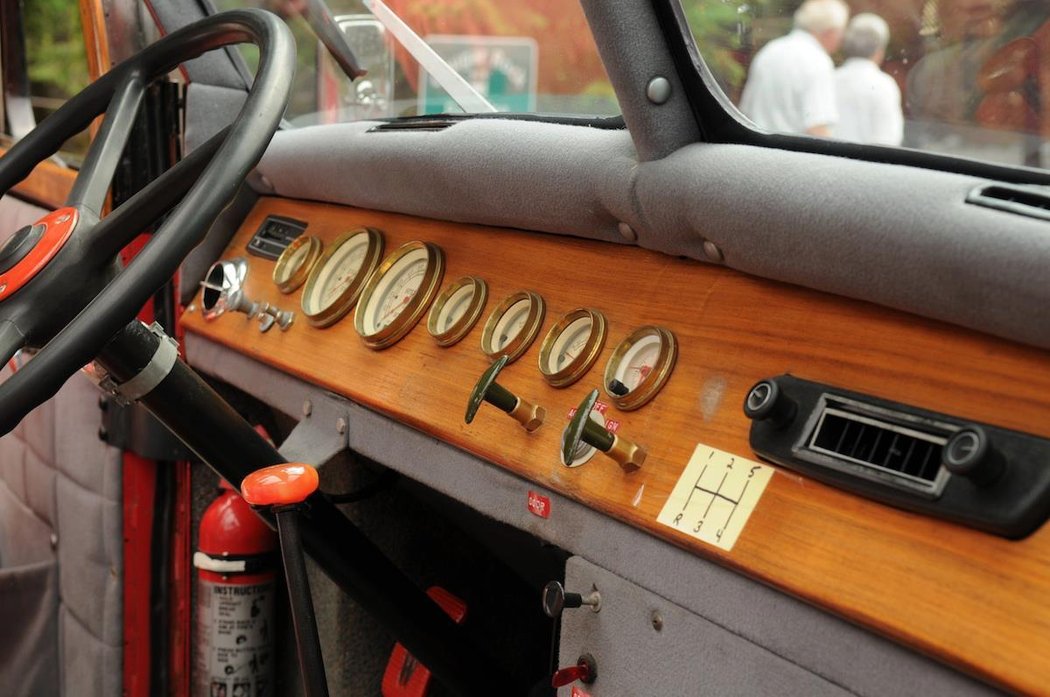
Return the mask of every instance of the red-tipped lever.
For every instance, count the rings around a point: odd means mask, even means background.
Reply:
[[[304,690],[307,697],[328,697],[327,683],[317,630],[316,621],[306,570],[299,526],[299,515],[305,504],[306,499],[316,491],[319,485],[318,472],[311,465],[300,463],[285,463],[260,469],[247,476],[241,483],[241,496],[251,505],[257,507],[270,507],[275,516],[289,596],[291,611]]]

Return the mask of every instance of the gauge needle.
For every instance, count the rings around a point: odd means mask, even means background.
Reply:
[[[396,305],[387,312],[383,317],[381,321],[385,326],[393,319],[391,315],[397,316],[397,313],[412,299],[412,295],[407,295]]]

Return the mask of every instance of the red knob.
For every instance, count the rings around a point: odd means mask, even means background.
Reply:
[[[241,495],[250,504],[255,506],[286,505],[301,503],[319,488],[319,477],[316,469],[309,464],[299,463],[286,463],[262,468],[245,477],[241,484]]]

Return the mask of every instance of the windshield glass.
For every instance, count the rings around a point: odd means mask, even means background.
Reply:
[[[619,115],[619,109],[579,3],[568,0],[386,0],[386,5],[446,63],[498,111],[594,117]],[[395,39],[388,25],[367,9],[369,3],[358,0],[330,0],[327,4],[367,75],[352,84],[303,19],[309,11],[309,0],[219,0],[220,9],[251,6],[272,10],[287,21],[297,40],[299,59],[293,97],[286,116],[294,125],[459,112],[464,111],[404,43]],[[252,47],[247,47],[245,56],[253,67]]]
[[[761,129],[877,144],[904,146],[1016,165],[1050,167],[1050,3],[1046,0],[734,0],[681,0],[699,51],[727,97]]]

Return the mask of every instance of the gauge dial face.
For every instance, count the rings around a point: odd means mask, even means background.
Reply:
[[[514,361],[524,353],[536,338],[545,315],[545,304],[541,296],[531,291],[520,291],[504,299],[488,318],[482,337],[482,349],[492,360],[506,354],[509,362]]]
[[[392,253],[382,264],[366,285],[355,316],[355,328],[371,348],[386,348],[401,338],[415,325],[434,299],[444,271],[444,258],[440,248],[430,243],[410,242]]]
[[[477,322],[487,299],[487,286],[482,278],[468,276],[461,278],[444,290],[435,301],[428,320],[428,330],[440,346],[447,347],[456,343],[466,336]]]
[[[311,324],[320,327],[329,326],[343,317],[354,305],[368,277],[378,264],[382,251],[382,234],[376,230],[363,228],[342,235],[334,242],[311,274],[303,294],[301,307]]]
[[[301,236],[290,242],[275,264],[272,279],[282,293],[290,293],[305,283],[312,269],[317,262],[321,255],[323,244],[318,238],[310,236]]]
[[[655,397],[669,377],[677,358],[677,340],[673,333],[663,327],[647,326],[636,330],[617,346],[606,367],[604,378],[605,392],[621,410],[631,410],[639,408]]]
[[[539,359],[539,370],[553,387],[565,387],[574,383],[586,373],[596,360],[605,344],[606,334],[606,321],[603,314],[595,310],[584,308],[579,308],[564,315],[549,331],[542,344]]]

